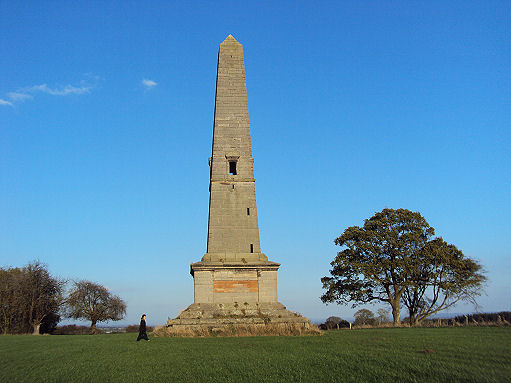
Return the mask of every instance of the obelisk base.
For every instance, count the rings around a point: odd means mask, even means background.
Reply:
[[[160,331],[162,335],[172,336],[231,335],[292,335],[315,332],[315,327],[305,318],[299,314],[291,312],[277,300],[277,271],[281,264],[269,261],[263,253],[235,254],[212,254],[207,253],[200,262],[191,264],[191,273],[194,278],[194,303],[179,314],[177,318],[168,321],[164,331]]]
[[[232,303],[194,303],[180,313],[178,317],[168,321],[165,329],[161,329],[156,335],[173,336],[244,335],[297,335],[313,333],[317,333],[317,329],[305,318],[299,314],[287,310],[285,306],[278,302],[264,303],[236,302]]]

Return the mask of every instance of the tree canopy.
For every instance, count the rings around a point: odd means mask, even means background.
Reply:
[[[475,261],[465,256],[455,245],[449,244],[439,237],[429,241],[419,254],[419,259],[410,276],[410,282],[406,287],[403,294],[403,304],[407,307],[409,314],[409,322],[413,325],[430,316],[455,304],[462,299],[476,304],[475,298],[480,294],[482,283],[487,279],[481,272],[481,266]]]
[[[76,319],[85,319],[91,321],[90,332],[95,332],[97,322],[102,322],[111,320],[116,321],[122,319],[126,313],[126,303],[119,297],[110,293],[104,286],[88,281],[82,281],[74,282],[74,285],[70,292],[66,302],[67,310],[67,316]]]
[[[365,221],[363,227],[353,226],[346,229],[334,242],[343,248],[331,263],[330,275],[321,279],[325,292],[321,297],[322,302],[351,303],[355,306],[371,302],[386,302],[391,306],[394,323],[400,324],[400,303],[403,302],[407,308],[413,312],[416,318],[423,319],[461,300],[473,300],[480,290],[485,279],[481,272],[482,268],[477,262],[464,256],[461,251],[446,243],[440,238],[433,238],[435,231],[420,213],[402,209],[384,209]]]

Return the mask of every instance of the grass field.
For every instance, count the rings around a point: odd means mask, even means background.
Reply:
[[[0,336],[0,382],[379,382],[511,382],[511,328],[487,327],[464,327],[460,328],[401,328],[330,331],[321,336],[287,337],[180,338],[151,338],[150,342],[135,342],[137,334],[127,334],[59,336]]]

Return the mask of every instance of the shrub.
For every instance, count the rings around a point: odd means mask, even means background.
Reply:
[[[333,316],[328,318],[327,319],[324,324],[322,324],[318,327],[322,330],[327,330],[345,328],[349,328],[351,324],[347,321],[339,317]]]
[[[57,327],[58,322],[60,321],[60,317],[58,314],[52,313],[51,313],[44,318],[41,324],[40,330],[40,334],[53,334],[55,330]]]

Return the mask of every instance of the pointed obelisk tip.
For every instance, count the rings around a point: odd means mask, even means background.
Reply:
[[[229,34],[226,39],[222,42],[222,44],[230,42],[232,43],[233,42],[239,44],[241,44],[230,34]]]

